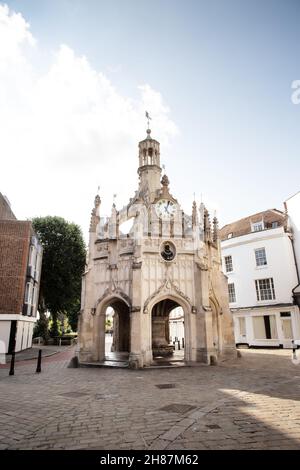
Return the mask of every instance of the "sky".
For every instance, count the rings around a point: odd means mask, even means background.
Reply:
[[[221,225],[269,208],[283,209],[283,201],[299,190],[300,161],[299,152],[300,104],[292,100],[292,83],[300,79],[300,2],[296,0],[251,0],[81,0],[14,0],[0,3],[0,192],[7,196],[18,219],[50,215],[61,216],[80,225],[86,239],[95,195],[100,185],[101,215],[109,215],[115,193],[117,209],[126,204],[138,186],[138,142],[146,137],[145,111],[150,112],[152,134],[161,144],[161,163],[165,165],[171,192],[187,213],[191,213],[194,192],[198,203],[202,200],[211,212],[216,211]]]

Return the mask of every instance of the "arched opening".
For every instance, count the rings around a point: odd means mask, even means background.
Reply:
[[[152,165],[153,161],[152,163],[153,152],[153,149],[150,147],[148,150],[148,165]]]
[[[155,304],[152,309],[152,348],[153,358],[155,362],[174,361],[184,360],[185,355],[184,312],[183,308],[174,300],[167,298]]]
[[[105,310],[105,359],[125,359],[129,356],[130,348],[130,311],[128,305],[120,299],[116,299],[111,301]]]
[[[146,165],[147,163],[147,153],[146,149],[143,149],[143,165]]]

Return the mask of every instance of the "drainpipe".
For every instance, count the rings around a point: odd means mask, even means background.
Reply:
[[[300,286],[300,281],[299,272],[296,255],[295,252],[294,242],[293,235],[291,232],[288,236],[291,242],[294,260],[296,271],[297,278],[298,284],[292,289],[293,297],[295,304],[298,305],[298,306],[300,310],[300,294],[295,294],[295,290]],[[284,202],[284,206],[286,215],[286,221],[287,223],[288,216],[288,212],[286,202]]]

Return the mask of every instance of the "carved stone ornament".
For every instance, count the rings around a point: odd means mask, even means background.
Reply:
[[[120,289],[118,287],[117,289],[114,283],[113,286],[109,288],[107,288],[103,294],[97,301],[95,311],[97,307],[105,298],[113,297],[111,296],[115,295],[122,298],[127,304],[131,309],[131,301],[128,295]]]
[[[190,305],[192,305],[190,298],[183,293],[170,279],[167,279],[154,293],[149,296],[144,305],[143,312],[145,314],[149,313],[148,308],[149,303],[156,297],[163,292],[169,293],[171,289],[176,292],[177,295],[182,298],[186,300],[189,304]]]
[[[133,313],[140,312],[141,308],[140,306],[134,306],[131,308],[131,312]]]
[[[132,269],[141,269],[142,263],[143,262],[133,262],[132,265]]]
[[[208,264],[205,262],[196,262],[197,267],[202,271],[208,271]]]
[[[221,307],[219,302],[215,294],[214,290],[212,286],[210,286],[209,293],[209,299],[211,303],[213,303],[216,309],[216,312],[220,314],[221,315],[223,314],[222,307]]]

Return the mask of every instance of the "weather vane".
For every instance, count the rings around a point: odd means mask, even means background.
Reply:
[[[150,122],[148,122],[152,119],[147,111],[145,113],[147,120],[148,130],[150,126]]]

